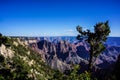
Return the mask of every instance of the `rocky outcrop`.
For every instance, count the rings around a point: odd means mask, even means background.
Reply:
[[[6,58],[12,58],[14,55],[14,50],[13,52],[10,48],[6,48],[6,46],[2,44],[0,47],[0,54],[4,56]]]

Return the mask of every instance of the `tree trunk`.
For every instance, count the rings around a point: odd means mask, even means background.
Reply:
[[[90,53],[90,57],[88,67],[88,68],[91,72],[93,65],[93,46],[91,46]]]
[[[93,56],[92,57],[91,52],[90,54],[89,65],[88,66],[89,70],[91,70],[93,66],[92,62]]]

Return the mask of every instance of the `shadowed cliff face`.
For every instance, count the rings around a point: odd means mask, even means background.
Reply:
[[[46,63],[52,67],[52,68],[61,70],[63,71],[67,69],[70,69],[70,65],[68,65],[72,63],[75,64],[80,64],[78,63],[83,62],[87,64],[88,63],[87,60],[84,59],[77,54],[81,54],[76,52],[78,51],[77,48],[78,46],[82,44],[77,45],[79,44],[75,45],[74,43],[70,43],[67,41],[60,40],[60,41],[56,43],[47,41],[45,40],[43,40],[38,42],[36,48],[38,45],[39,50],[43,52],[45,61],[48,62]]]
[[[95,64],[96,62],[96,66],[97,65],[102,68],[107,68],[111,65],[116,62],[117,58],[120,53],[120,47],[112,46],[106,46],[106,50],[101,54],[99,56],[96,60]]]
[[[62,40],[55,42],[50,42],[46,40],[42,40],[37,43],[35,48],[40,51],[42,52],[43,58],[47,63],[49,65],[53,68],[56,69],[60,69],[58,70],[64,71],[66,69],[70,69],[70,65],[69,65],[70,63],[75,64],[79,64],[83,65],[82,64],[86,65],[88,64],[89,56],[89,45],[84,41],[78,42],[80,41],[71,43],[70,42],[63,40]],[[117,59],[117,57],[120,53],[120,47],[112,46],[107,46],[106,44],[106,49],[103,53],[99,55],[94,64],[99,67],[102,68],[106,68],[110,65],[114,63]]]
[[[54,55],[56,53],[56,49],[55,45],[50,42],[46,41],[47,40],[43,40],[37,43],[39,49],[43,51],[44,52],[49,53],[47,54]]]

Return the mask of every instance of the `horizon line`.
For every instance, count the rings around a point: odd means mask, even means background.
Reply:
[[[16,35],[12,36],[6,36],[9,37],[76,37],[78,35],[63,35],[59,36],[58,34],[58,36],[54,35],[56,36],[22,36],[24,35],[20,36],[14,36]],[[120,36],[107,36],[110,37],[120,37]],[[5,36],[4,34],[3,36]]]

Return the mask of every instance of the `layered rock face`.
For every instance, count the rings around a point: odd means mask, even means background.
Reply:
[[[96,62],[96,66],[97,65],[102,68],[107,68],[111,65],[117,61],[117,58],[120,53],[120,47],[114,46],[106,46],[106,50],[101,54],[99,56],[96,60],[95,64]]]
[[[89,56],[89,46],[84,40],[80,42],[81,41],[78,41],[71,43],[65,40],[61,40],[56,42],[56,41],[51,42],[47,40],[42,40],[33,45],[37,45],[33,48],[40,52],[42,52],[42,56],[43,58],[47,63],[49,65],[53,68],[56,69],[60,69],[58,70],[63,71],[67,69],[70,69],[70,65],[68,64],[77,64],[86,65],[88,64]],[[105,68],[109,66],[109,65],[113,63],[117,60],[117,57],[120,53],[120,47],[112,46],[110,46],[106,45],[106,49],[103,53],[99,55],[95,62],[95,65],[101,68]]]

